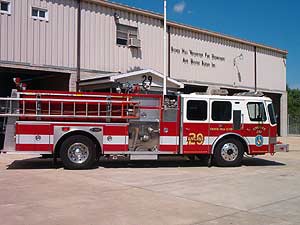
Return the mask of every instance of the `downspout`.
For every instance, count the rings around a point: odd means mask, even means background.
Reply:
[[[79,91],[80,87],[79,86],[80,78],[81,78],[80,74],[81,66],[81,0],[78,0],[78,5],[77,22],[77,74],[76,87],[76,91]]]

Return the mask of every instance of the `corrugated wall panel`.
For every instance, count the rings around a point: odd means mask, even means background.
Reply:
[[[21,18],[22,14],[22,7],[21,9],[22,4],[15,4],[15,2],[11,2],[12,6],[13,7],[15,16],[13,17],[14,19],[14,23],[13,27],[14,31],[13,36],[14,34],[14,45],[13,50],[14,60],[19,61],[20,63],[21,59],[21,25],[20,21],[16,15],[20,15]]]
[[[7,43],[7,60],[9,61],[13,61],[14,45],[14,38],[15,40],[14,33],[14,23],[15,17],[13,16],[8,16],[10,17],[7,21],[7,36],[8,34]],[[13,3],[12,5],[14,5]]]
[[[155,19],[123,11],[116,10],[109,8],[100,6],[93,3],[83,3],[82,17],[82,60],[81,64],[83,69],[121,72],[125,72],[142,68],[152,68],[162,73],[163,67],[162,63],[163,57],[162,53],[163,37],[163,32],[161,28],[161,22]],[[123,24],[139,27],[138,28],[139,35],[142,40],[142,48],[138,49],[130,48],[116,44],[116,23],[114,17],[114,13],[119,14]]]
[[[11,15],[1,14],[0,17],[0,61],[13,61],[19,63],[28,63],[34,65],[43,65],[69,67],[76,67],[76,46],[77,2],[73,0],[55,1],[49,0],[11,0]],[[31,16],[32,7],[47,9],[48,13],[49,21],[44,21],[33,19]]]
[[[5,60],[6,62],[8,59],[7,57],[8,47],[7,41],[8,37],[8,32],[7,28],[8,20],[11,17],[5,14],[4,15],[0,15],[0,41],[1,45],[0,46],[0,50],[1,54],[0,55],[1,59]]]
[[[31,14],[32,0],[28,0],[27,9],[27,15],[28,17],[26,18],[27,22],[27,48],[26,55],[27,53],[26,62],[30,63],[34,63],[33,61],[34,53],[34,49],[33,51],[34,46],[33,33],[33,19],[31,18]]]
[[[28,1],[20,1],[21,14],[17,15],[14,16],[18,17],[18,20],[21,26],[20,27],[20,37],[21,35],[20,42],[21,60],[19,61],[23,62],[27,62],[27,52],[28,44],[27,46],[28,34]]]
[[[286,86],[286,60],[283,55],[279,54],[274,54],[274,52],[257,48],[257,87],[260,88],[272,90],[285,90]]]
[[[206,35],[197,35],[193,32],[181,29],[177,29],[171,28],[171,47],[179,49],[179,53],[171,52],[171,76],[175,78],[179,79],[209,83],[215,83],[221,85],[228,85],[240,87],[254,87],[254,53],[252,47]],[[190,51],[201,53],[204,56],[193,56]],[[224,60],[217,60],[212,56],[224,57]],[[242,58],[238,59],[239,54],[242,54]],[[200,64],[192,63],[193,62],[198,61]],[[187,63],[183,61],[187,59]],[[234,59],[236,62],[234,65]]]

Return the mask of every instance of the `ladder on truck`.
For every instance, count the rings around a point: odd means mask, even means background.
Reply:
[[[66,93],[51,93],[17,92],[17,97],[12,97],[0,98],[0,117],[10,117],[33,118],[49,118],[92,119],[121,119],[119,120],[135,119],[139,118],[139,101],[133,101],[131,96],[117,95],[113,96],[101,95],[97,95]]]

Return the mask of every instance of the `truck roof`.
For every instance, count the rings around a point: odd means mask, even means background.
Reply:
[[[272,101],[272,99],[268,97],[264,96],[260,97],[252,96],[230,96],[214,95],[200,94],[194,93],[190,93],[192,94],[181,94],[182,97],[186,98],[186,97],[210,99],[216,99],[233,100],[245,100],[262,101]]]

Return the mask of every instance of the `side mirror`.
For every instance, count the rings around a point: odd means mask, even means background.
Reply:
[[[241,121],[242,123],[241,118],[241,110],[234,110],[233,113],[233,129],[236,130],[240,130],[241,128]]]

